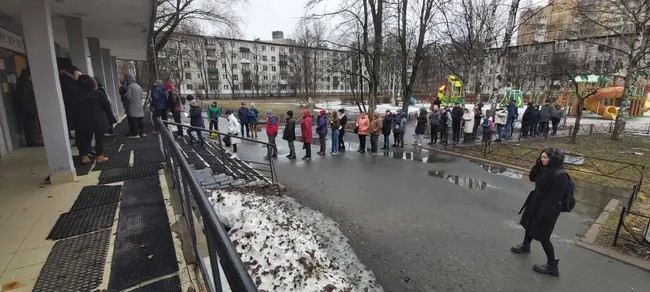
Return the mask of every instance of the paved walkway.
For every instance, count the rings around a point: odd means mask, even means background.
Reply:
[[[573,238],[585,231],[591,218],[575,213],[561,215],[553,239],[560,262],[561,277],[557,278],[536,274],[531,269],[533,264],[545,262],[545,257],[539,244],[534,244],[531,255],[514,255],[508,249],[522,240],[523,230],[519,227],[517,211],[532,187],[530,182],[521,179],[522,173],[499,170],[464,159],[423,150],[416,152],[389,152],[377,157],[351,151],[335,157],[329,155],[306,162],[299,160],[290,161],[283,157],[288,153],[285,141],[279,140],[279,157],[275,163],[280,182],[288,187],[288,194],[307,206],[322,212],[337,222],[360,258],[375,274],[386,291],[650,291],[649,273],[573,245]],[[259,158],[266,153],[260,147],[246,147],[245,142],[240,148],[240,157]],[[299,158],[304,153],[299,149]]]

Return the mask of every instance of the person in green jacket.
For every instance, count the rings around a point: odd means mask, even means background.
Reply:
[[[210,120],[209,126],[209,130],[213,131],[218,131],[219,129],[218,120],[221,115],[221,108],[217,106],[217,102],[215,100],[208,108],[208,117]],[[211,137],[217,135],[211,135]]]

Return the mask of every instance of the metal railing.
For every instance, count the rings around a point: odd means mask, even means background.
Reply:
[[[179,146],[175,141],[170,131],[163,124],[159,117],[155,122],[161,126],[161,136],[166,162],[166,167],[173,179],[173,186],[179,193],[184,218],[188,228],[192,245],[201,274],[208,291],[219,292],[223,290],[221,281],[220,272],[221,267],[232,291],[258,291],[252,279],[230,239],[226,230],[209,201],[207,196],[196,179]],[[210,266],[210,271],[203,261],[199,247],[199,236],[205,236]],[[203,234],[196,233],[197,227],[203,230]]]
[[[271,147],[277,147],[277,146],[269,143],[226,133],[210,130],[204,128],[191,126],[186,124],[165,121],[161,121],[165,129],[169,125],[180,126],[184,128],[192,129],[210,134],[215,134],[220,138],[212,140],[205,137],[206,141],[215,141],[215,142],[220,150],[219,153],[221,162],[226,160],[224,143],[221,137],[228,137],[231,139],[235,139],[245,141],[264,146],[267,150]],[[246,163],[254,170],[259,172],[267,178],[271,184],[278,188],[278,195],[280,192],[280,187],[274,164],[273,159],[268,159],[261,161],[248,160],[239,158],[239,160]],[[229,175],[233,175],[230,169],[225,168],[226,174]],[[210,118],[202,117],[209,121],[213,121]],[[214,121],[218,123],[218,119]]]
[[[612,245],[615,247],[619,239],[620,239],[640,245],[645,246],[650,246],[650,242],[648,240],[647,235],[650,230],[650,216],[642,214],[632,211],[627,207],[623,207],[619,218],[614,239]],[[631,227],[627,225],[633,223],[626,223],[626,219],[630,216],[637,217],[632,221],[643,221],[641,222],[636,222],[639,226],[645,228]]]

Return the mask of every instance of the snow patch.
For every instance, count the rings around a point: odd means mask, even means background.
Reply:
[[[384,291],[376,282],[374,274],[362,264],[339,229],[337,223],[318,212],[302,206],[290,197],[275,197],[237,192],[218,190],[209,195],[210,202],[224,224],[230,227],[229,235],[260,291]]]

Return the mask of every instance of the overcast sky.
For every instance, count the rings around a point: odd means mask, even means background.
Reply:
[[[248,4],[238,5],[236,10],[241,20],[241,30],[245,39],[250,39],[259,38],[263,40],[270,40],[272,36],[272,31],[279,30],[283,31],[286,37],[291,36],[295,29],[296,24],[304,13],[304,6],[307,0],[248,0]]]

